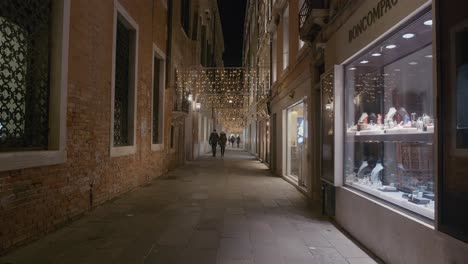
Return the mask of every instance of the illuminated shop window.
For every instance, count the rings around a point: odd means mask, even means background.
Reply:
[[[432,22],[431,14],[427,13],[359,56],[345,67],[345,124],[346,128],[345,143],[345,183],[351,186],[428,218],[434,220],[434,203],[435,199],[433,146],[434,130],[434,111],[432,43]]]

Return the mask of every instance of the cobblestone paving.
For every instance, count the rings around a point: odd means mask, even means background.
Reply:
[[[319,263],[330,264],[337,263],[366,264],[377,263],[325,219],[308,207],[305,198],[292,186],[280,178],[272,176],[263,165],[244,152],[228,149],[225,158],[206,156],[158,179],[145,186],[101,206],[75,222],[27,246],[14,251],[0,260],[1,264],[44,263],[71,264],[106,263],[215,264],[304,264]]]

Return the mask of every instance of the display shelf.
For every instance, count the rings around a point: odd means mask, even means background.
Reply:
[[[384,192],[365,185],[354,182],[347,182],[348,185],[366,193],[367,193],[396,205],[414,212],[423,216],[429,219],[434,220],[435,218],[434,213],[434,209],[427,207],[423,205],[413,204],[415,203],[410,202],[406,199],[402,198],[403,192],[397,191],[399,192]]]
[[[384,131],[379,134],[366,134],[358,132],[347,132],[348,142],[352,141],[357,142],[416,142],[433,143],[434,132],[427,132],[405,133],[395,133]]]

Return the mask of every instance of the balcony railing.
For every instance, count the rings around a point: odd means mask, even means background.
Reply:
[[[326,9],[326,5],[328,1],[324,0],[305,0],[303,5],[300,10],[299,15],[299,29],[301,30],[306,22],[313,9]]]

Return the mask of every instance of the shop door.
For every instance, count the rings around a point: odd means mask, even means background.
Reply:
[[[270,146],[271,152],[271,160],[270,164],[271,166],[271,170],[274,172],[276,172],[277,166],[276,167],[277,161],[277,154],[276,156],[277,150],[277,113],[273,114],[273,115],[271,127],[271,141],[270,139],[271,148]]]
[[[305,103],[303,101],[291,107],[287,111],[287,120],[286,143],[286,175],[296,181],[301,186],[305,186],[305,159],[307,151],[306,146],[307,119]]]
[[[468,210],[465,209],[468,202],[468,103],[468,11],[468,5],[467,1],[447,0],[440,0],[436,3],[438,23],[437,27],[438,45],[437,61],[439,78],[438,94],[439,118],[438,124],[439,134],[439,188],[438,221],[440,230],[468,243]]]
[[[266,163],[270,165],[271,164],[270,155],[270,134],[271,136],[270,127],[270,119],[267,119],[266,123],[266,127],[265,146],[266,150],[265,151],[265,157]]]

